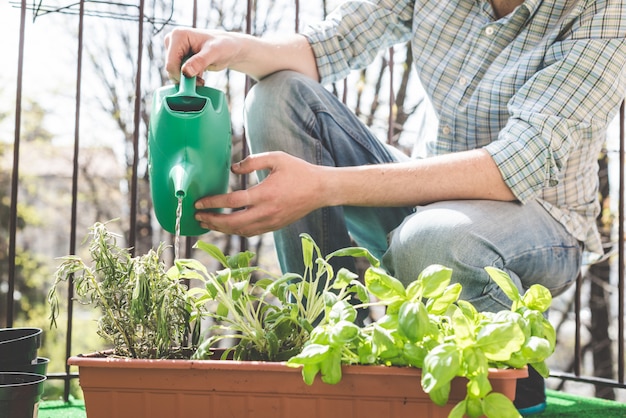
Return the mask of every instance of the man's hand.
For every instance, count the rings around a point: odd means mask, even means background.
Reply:
[[[225,194],[206,197],[198,200],[195,206],[198,210],[196,217],[202,227],[230,234],[248,237],[279,229],[303,217],[312,211],[324,206],[320,173],[326,168],[320,166],[316,166],[282,152],[272,152],[249,156],[232,167],[233,174],[249,174],[260,169],[270,172],[262,182],[248,189]],[[229,213],[202,212],[201,209],[222,208],[239,209]]]
[[[319,77],[314,55],[306,38],[298,34],[259,38],[246,34],[216,30],[207,30],[177,28],[165,36],[165,46],[167,50],[165,68],[170,77],[179,82],[181,70],[188,77],[196,77],[199,85],[205,84],[202,75],[204,71],[219,71],[228,68],[232,70],[244,73],[257,80],[280,70],[291,70],[299,72],[317,80]]]
[[[235,59],[241,51],[242,40],[240,36],[222,31],[215,31],[177,28],[165,36],[165,44],[167,54],[165,68],[171,78],[179,82],[181,70],[188,77],[197,77],[199,84],[203,84],[202,73],[207,70],[218,71],[225,69],[232,65]],[[185,57],[187,61],[183,64]]]

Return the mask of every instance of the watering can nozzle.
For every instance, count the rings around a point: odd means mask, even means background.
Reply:
[[[187,190],[189,186],[189,177],[186,169],[182,164],[174,165],[170,171],[170,178],[173,183],[174,187],[174,193],[176,198],[184,198]]]

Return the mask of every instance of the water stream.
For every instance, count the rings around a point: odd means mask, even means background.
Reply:
[[[182,210],[183,196],[178,196],[178,204],[176,212],[175,236],[174,248],[175,260],[178,260],[180,255],[180,226],[182,215]]]

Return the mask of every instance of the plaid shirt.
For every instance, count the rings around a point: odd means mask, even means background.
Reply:
[[[439,119],[438,137],[427,145],[430,153],[434,155],[484,147],[495,160],[506,183],[521,203],[536,199],[591,252],[603,253],[595,223],[599,211],[597,158],[605,140],[607,125],[615,117],[626,91],[626,3],[622,0],[527,0],[506,17],[497,20],[488,0],[373,0],[346,2],[320,23],[303,32],[313,48],[322,83],[343,79],[351,69],[361,68],[370,63],[381,49],[410,40],[414,55],[414,65]]]

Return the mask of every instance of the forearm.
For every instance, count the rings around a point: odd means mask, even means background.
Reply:
[[[167,49],[166,70],[173,80],[179,80],[181,71],[188,77],[198,77],[202,83],[202,72],[207,71],[220,71],[227,68],[244,73],[257,80],[281,70],[291,70],[299,72],[314,79],[319,80],[317,66],[313,51],[305,37],[297,34],[270,38],[260,38],[245,34],[215,30],[182,29],[178,28],[169,33],[164,40]]]
[[[325,206],[347,205],[358,206],[408,206],[421,205],[437,201],[468,199],[478,199],[512,201],[516,198],[503,180],[497,167],[488,153],[483,150],[474,150],[442,156],[400,163],[337,168],[329,167],[322,167],[321,195],[325,198]]]
[[[315,80],[319,80],[314,54],[306,38],[300,35],[293,35],[263,38],[243,35],[242,42],[242,49],[238,59],[234,61],[230,68],[248,75],[255,79],[259,80],[270,74],[283,70],[292,70],[303,74]]]

